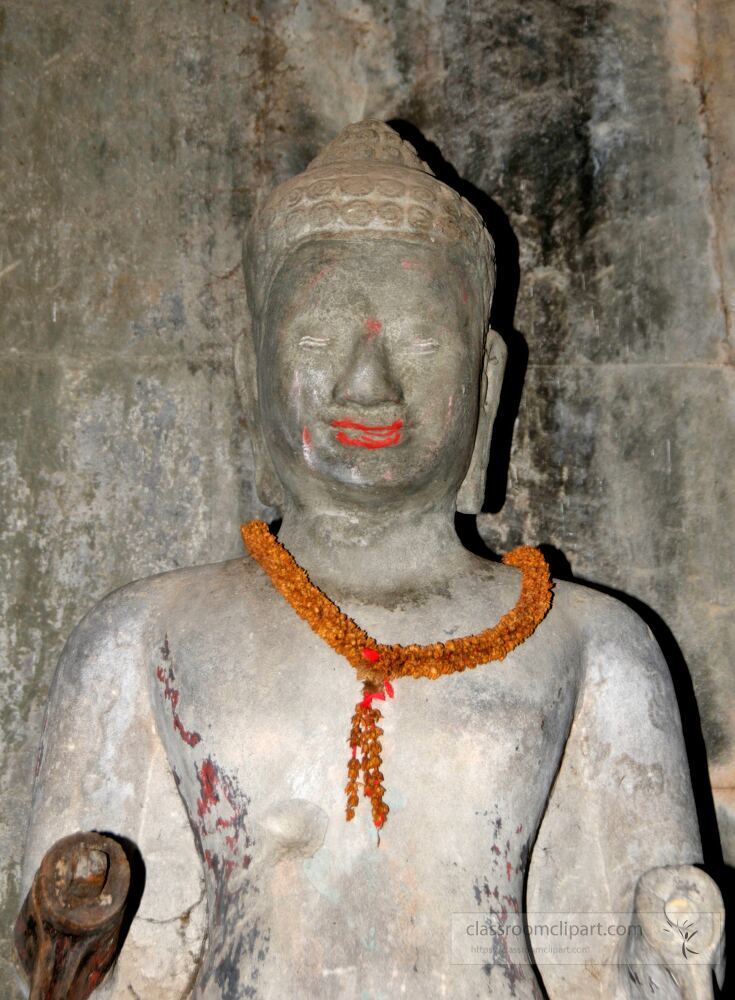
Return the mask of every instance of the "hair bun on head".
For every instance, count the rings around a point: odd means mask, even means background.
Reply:
[[[252,219],[245,239],[244,266],[249,304],[254,315],[259,315],[271,282],[286,257],[299,245],[317,237],[356,234],[372,237],[388,236],[458,247],[466,257],[477,288],[484,317],[489,313],[495,274],[494,244],[479,214],[469,202],[437,178],[416,153],[415,149],[384,122],[369,119],[349,125],[316,156],[305,171],[276,187]]]

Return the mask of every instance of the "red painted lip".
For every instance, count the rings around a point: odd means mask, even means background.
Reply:
[[[367,425],[349,419],[333,420],[330,425],[338,429],[336,439],[341,445],[374,449],[393,446],[399,443],[403,426],[403,421],[398,419],[389,425]],[[347,430],[352,430],[362,432],[356,436],[351,436],[344,432]]]

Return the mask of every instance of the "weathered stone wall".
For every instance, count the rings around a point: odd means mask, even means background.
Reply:
[[[86,609],[107,591],[137,576],[238,554],[238,522],[258,511],[251,484],[251,462],[231,372],[232,345],[245,323],[239,243],[255,202],[270,185],[296,171],[346,122],[368,116],[409,123],[436,145],[484,209],[499,246],[501,286],[493,319],[512,347],[506,413],[519,409],[506,477],[510,421],[499,436],[481,532],[499,550],[520,540],[553,545],[561,571],[623,592],[641,603],[677,672],[705,818],[707,792],[694,702],[687,696],[684,662],[691,672],[730,856],[735,855],[735,714],[732,667],[732,355],[729,348],[735,287],[732,116],[735,106],[731,51],[735,15],[727,0],[403,0],[399,3],[208,0],[11,0],[0,15],[3,227],[0,260],[3,500],[0,527],[3,778],[0,853],[4,902],[0,931],[7,935],[15,908],[18,867],[46,691],[63,640]],[[0,993],[11,991],[5,944]]]

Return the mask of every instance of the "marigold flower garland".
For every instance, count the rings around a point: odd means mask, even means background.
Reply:
[[[552,585],[546,560],[538,549],[522,545],[503,556],[502,562],[522,572],[521,591],[517,604],[494,626],[474,635],[425,645],[381,644],[362,629],[309,580],[308,575],[271,533],[264,522],[255,520],[241,526],[243,542],[250,554],[266,573],[274,586],[303,620],[333,649],[348,660],[363,683],[363,699],[355,706],[349,740],[351,749],[348,770],[346,818],[351,821],[359,801],[358,778],[362,772],[363,795],[371,801],[374,826],[379,829],[386,821],[389,808],[383,800],[384,793],[379,720],[382,713],[371,703],[393,696],[392,681],[406,676],[435,678],[502,659],[532,634],[550,609]]]

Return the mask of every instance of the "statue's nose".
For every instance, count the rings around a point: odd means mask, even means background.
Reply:
[[[390,360],[382,339],[374,336],[363,336],[357,340],[347,364],[334,386],[333,398],[336,403],[353,403],[364,406],[376,406],[382,404],[400,404],[403,400],[403,393],[391,369]]]

